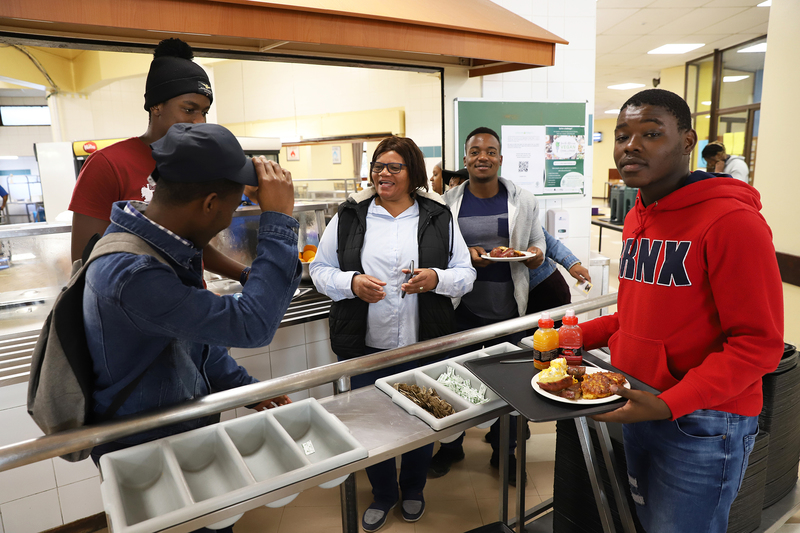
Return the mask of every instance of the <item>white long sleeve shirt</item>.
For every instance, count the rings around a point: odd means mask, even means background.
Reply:
[[[387,283],[383,288],[386,295],[383,300],[369,305],[367,322],[366,345],[378,349],[390,349],[412,344],[418,341],[419,320],[417,294],[407,294],[403,299],[401,288],[406,276],[401,271],[410,267],[411,260],[419,268],[417,233],[419,218],[419,207],[417,201],[396,218],[373,201],[368,208],[366,233],[361,254],[361,261],[364,272],[342,271],[339,266],[337,251],[338,245],[338,215],[334,216],[324,233],[319,245],[315,259],[310,263],[310,274],[317,290],[335,301],[356,297],[352,290],[352,278],[357,274],[367,274]],[[471,263],[469,251],[457,225],[451,223],[450,231],[453,244],[453,254],[446,270],[435,268],[439,281],[434,293],[453,298],[459,297],[471,291],[477,273]]]

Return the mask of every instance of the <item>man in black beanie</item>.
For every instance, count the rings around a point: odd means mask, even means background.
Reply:
[[[115,201],[128,200],[150,201],[155,186],[150,177],[156,164],[151,154],[150,145],[165,136],[171,125],[179,123],[205,123],[213,98],[210,81],[204,69],[193,61],[193,52],[190,46],[179,39],[172,38],[161,41],[155,50],[146,81],[144,109],[149,113],[148,129],[143,135],[118,142],[94,153],[85,161],[75,186],[69,208],[73,212],[71,254],[73,260],[79,259],[90,238],[96,233],[102,235],[108,226],[112,205]],[[246,281],[247,273],[245,266],[226,257],[209,245],[204,250],[204,262],[206,269],[229,278]]]

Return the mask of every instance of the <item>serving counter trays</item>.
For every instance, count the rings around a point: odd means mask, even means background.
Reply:
[[[336,417],[328,412],[312,397],[295,403],[103,455],[100,460],[102,478],[101,493],[111,529],[116,533],[141,533],[161,530],[312,477],[341,466],[367,457],[368,452]],[[243,515],[239,514],[208,527],[216,530],[229,526]],[[298,494],[268,504],[271,508],[289,504]],[[345,480],[340,478],[319,486],[329,489]]]
[[[490,410],[506,404],[493,390],[487,388],[485,397],[490,401],[480,404],[473,404],[436,380],[452,366],[456,376],[469,380],[473,388],[477,389],[483,384],[462,364],[466,361],[488,356],[517,351],[522,349],[510,343],[502,343],[494,346],[428,365],[409,371],[378,379],[375,383],[376,387],[390,396],[393,402],[409,413],[426,422],[432,429],[439,431]],[[455,413],[439,419],[416,404],[393,387],[398,383],[429,388],[433,388],[443,400],[447,401],[454,409]],[[491,425],[492,421],[480,426]]]

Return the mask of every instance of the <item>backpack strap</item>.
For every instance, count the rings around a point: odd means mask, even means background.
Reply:
[[[125,232],[114,232],[106,235],[92,243],[90,240],[91,249],[87,244],[87,248],[84,252],[84,259],[81,274],[85,276],[85,271],[94,260],[100,257],[116,253],[129,253],[137,255],[148,255],[153,257],[163,264],[172,268],[169,264],[157,251],[141,238],[136,235]],[[94,423],[110,420],[132,393],[141,381],[149,368],[157,358],[156,356],[146,369],[114,396],[108,408],[103,414],[94,416]]]

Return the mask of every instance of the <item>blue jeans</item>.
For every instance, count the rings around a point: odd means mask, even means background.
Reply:
[[[664,420],[625,424],[623,430],[629,484],[639,520],[647,533],[724,533],[727,527],[730,508],[738,493],[758,431],[757,418],[710,410],[699,410],[673,421]]]

